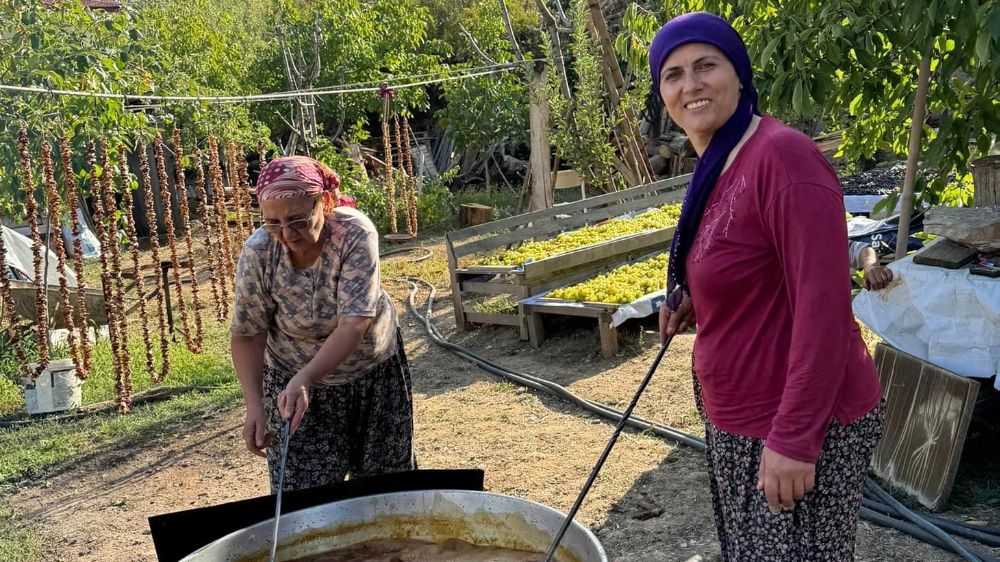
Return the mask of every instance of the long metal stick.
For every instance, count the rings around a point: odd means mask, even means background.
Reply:
[[[543,562],[551,562],[557,549],[600,471],[605,463],[645,389],[648,385],[653,375],[666,352],[673,338],[673,335],[667,337],[632,399],[631,403],[624,412],[602,454],[568,514],[565,519],[561,528],[555,537],[545,557]]]
[[[269,562],[275,562],[277,544],[282,500],[283,483],[288,449],[290,425],[290,420],[285,420],[283,424],[281,438],[281,450],[278,480],[278,488],[276,494],[276,504],[272,540]]]

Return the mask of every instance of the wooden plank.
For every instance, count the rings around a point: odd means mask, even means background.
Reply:
[[[524,307],[524,311],[527,318],[529,329],[529,340],[535,349],[541,346],[545,339],[544,321],[541,314],[535,312],[535,308],[525,305],[519,305]]]
[[[881,477],[911,494],[923,505],[936,512],[946,508],[962,452],[979,385],[976,381],[955,374],[884,344],[879,344],[874,355],[886,401],[885,433],[872,458],[873,470]]]
[[[476,312],[469,311],[464,314],[466,322],[486,324],[501,325],[520,327],[520,322],[519,315],[515,314],[504,314]]]
[[[456,327],[459,332],[465,331],[470,328],[465,319],[465,313],[461,296],[460,285],[458,276],[456,272],[457,268],[457,259],[450,244],[446,244],[446,250],[449,267],[449,273],[451,284],[451,289],[453,304],[453,312],[455,316]]]
[[[625,238],[617,239],[608,243],[595,246],[586,247],[559,255],[549,259],[525,264],[524,269],[524,276],[530,281],[551,273],[607,258],[633,252],[640,251],[644,252],[659,247],[664,247],[664,252],[673,236],[674,227],[646,232]]]
[[[485,294],[494,295],[505,294],[515,296],[519,296],[522,291],[520,286],[511,283],[489,282],[476,282],[469,281],[460,283],[462,293]]]
[[[957,269],[969,263],[975,259],[977,255],[975,251],[946,239],[942,239],[921,251],[913,256],[913,262],[918,264],[945,268],[950,269]]]
[[[617,329],[610,326],[611,320],[611,313],[604,312],[598,317],[597,321],[602,353],[606,357],[611,357],[617,354],[619,348],[618,343],[618,338]]]
[[[559,215],[568,214],[614,203],[618,201],[631,199],[662,190],[678,190],[690,182],[691,174],[681,175],[642,186],[614,192],[569,203],[542,210],[527,213],[495,221],[482,225],[473,226],[449,233],[448,238],[450,242],[455,243],[472,237],[484,235],[503,230],[546,219],[550,219]]]
[[[36,286],[32,283],[11,280],[11,291],[16,311],[18,315],[32,322],[38,322],[38,314],[36,302]],[[96,289],[87,289],[84,298],[90,323],[100,325],[107,324],[107,314],[103,291]],[[59,288],[51,285],[47,288],[48,308],[51,329],[65,328],[65,321],[60,303],[61,299]],[[70,297],[72,305],[76,307],[76,287],[70,287]]]
[[[564,306],[556,305],[537,306],[539,305],[527,305],[530,309],[532,313],[553,314],[568,316],[591,318],[597,318],[606,313],[605,309],[585,306],[571,306],[568,304]]]
[[[512,273],[517,269],[513,266],[468,266],[470,267],[460,268],[456,270],[460,278],[464,276],[503,275]]]
[[[653,198],[629,201],[621,205],[600,209],[590,213],[571,216],[553,221],[479,240],[455,247],[455,253],[459,258],[492,250],[518,242],[544,237],[548,238],[559,232],[578,228],[632,212],[648,208],[661,206],[667,203],[678,202],[683,199],[685,191],[679,191],[665,193]]]

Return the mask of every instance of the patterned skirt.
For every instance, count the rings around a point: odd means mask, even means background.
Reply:
[[[285,473],[284,490],[302,489],[343,481],[349,475],[354,478],[416,469],[413,447],[413,415],[411,378],[401,336],[397,330],[397,351],[392,357],[376,366],[372,371],[349,383],[331,386],[314,385],[311,389],[308,409],[295,433],[290,437]],[[270,430],[279,435],[282,422],[276,406],[278,396],[295,373],[264,368],[264,400]],[[267,452],[271,491],[277,492],[280,457],[280,438],[275,438]]]
[[[840,562],[853,560],[858,513],[863,494],[862,489],[873,450],[882,435],[884,406],[880,405],[858,420],[844,427],[835,420],[829,426],[816,467],[815,488],[796,504],[794,510],[775,515],[770,512],[763,492],[757,490],[757,476],[764,440],[737,435],[720,430],[708,421],[701,400],[701,388],[695,379],[695,396],[699,412],[705,422],[707,447],[706,453],[716,523],[723,560],[743,562]]]

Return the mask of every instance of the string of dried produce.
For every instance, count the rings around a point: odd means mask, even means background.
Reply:
[[[246,235],[244,228],[242,197],[238,178],[236,154],[236,144],[232,141],[226,142],[225,161],[225,166],[226,178],[230,188],[233,211],[235,215],[234,247],[240,246],[245,239]]]
[[[245,228],[246,236],[244,240],[253,234],[255,227],[251,203],[249,173],[248,164],[242,145],[237,145],[238,149],[237,158],[237,167],[241,196],[242,210],[243,216],[246,222]]]
[[[37,217],[37,206],[34,193],[34,185],[32,173],[32,163],[29,150],[27,133],[26,129],[20,129],[18,136],[18,145],[22,186],[26,201],[25,211],[32,238],[33,268],[36,291],[38,352],[39,357],[37,370],[28,374],[32,378],[36,377],[47,368],[49,360],[47,279],[44,278],[44,271],[42,265],[42,244]]]
[[[93,218],[95,230],[100,244],[101,282],[105,305],[110,343],[111,347],[115,374],[121,372],[122,368],[117,316],[110,272],[111,268],[109,260],[111,243],[106,223],[103,192],[105,188],[105,182],[100,178],[110,172],[107,167],[108,161],[106,148],[102,147],[99,164],[96,155],[96,145],[92,142],[88,142],[88,158],[90,193],[94,209]]]
[[[151,378],[156,371],[154,354],[150,336],[150,328],[145,296],[144,277],[141,271],[141,255],[138,245],[138,239],[134,216],[132,212],[133,206],[133,198],[130,185],[128,185],[128,171],[125,146],[119,146],[120,174],[122,181],[122,203],[126,220],[126,234],[128,238],[135,278],[135,290],[138,297],[138,301],[142,334],[142,341],[147,343],[143,346],[145,354],[147,372]]]
[[[101,177],[102,185],[102,202],[107,223],[106,234],[108,242],[107,251],[111,252],[111,269],[109,273],[113,303],[113,318],[109,318],[109,327],[113,321],[116,327],[119,370],[116,374],[116,396],[120,412],[127,413],[131,400],[131,354],[128,344],[128,334],[127,315],[124,300],[124,281],[122,277],[121,252],[121,245],[119,237],[118,212],[116,201],[107,141],[101,138],[101,150],[100,155],[103,171]]]
[[[259,171],[263,170],[267,163],[266,148],[266,141],[262,139],[258,142],[258,151],[259,167]]]
[[[222,314],[220,321],[229,315],[229,283],[234,279],[233,246],[228,223],[228,215],[225,203],[225,196],[222,179],[222,172],[220,164],[218,141],[213,135],[209,137],[209,180],[212,188],[219,234],[218,240],[221,240],[220,257],[221,289],[222,305],[221,310]]]
[[[60,304],[64,319],[64,325],[67,332],[67,341],[76,370],[81,371],[84,367],[77,339],[76,328],[74,320],[74,309],[71,302],[66,263],[67,258],[64,244],[61,234],[57,234],[53,239],[53,245],[57,258],[57,273],[59,281]],[[49,227],[57,233],[61,233],[61,200],[55,179],[53,163],[51,155],[52,148],[48,141],[42,141],[42,164],[48,210]]]
[[[195,328],[194,338],[187,338],[188,348],[194,353],[201,353],[204,335],[199,292],[199,287],[195,265],[195,256],[191,234],[190,213],[187,196],[186,179],[183,160],[184,156],[180,130],[175,128],[172,133],[172,139],[175,158],[176,181],[186,254],[186,264],[191,281],[192,305]]]
[[[193,345],[192,334],[185,301],[181,273],[181,265],[177,251],[176,236],[173,218],[173,204],[170,189],[170,182],[166,170],[162,139],[161,134],[157,132],[154,139],[154,155],[156,163],[158,180],[160,188],[160,195],[163,206],[164,224],[167,236],[171,265],[172,275],[176,289],[176,299],[183,333],[186,344],[190,349]],[[182,166],[178,162],[178,167]]]
[[[92,369],[92,351],[88,332],[89,316],[85,299],[87,288],[84,278],[83,250],[80,223],[78,215],[79,200],[77,195],[72,164],[72,155],[68,138],[61,135],[59,143],[68,208],[71,224],[71,231],[73,240],[74,270],[77,280],[76,317],[76,324],[80,327],[81,335],[79,346],[82,356],[82,370],[78,364],[76,374],[81,380],[86,379]]]
[[[140,169],[141,179],[146,205],[146,216],[149,229],[150,251],[154,268],[154,274],[156,286],[156,293],[161,364],[159,371],[150,372],[150,376],[154,383],[159,383],[163,381],[169,371],[169,343],[167,335],[165,285],[161,271],[161,262],[159,250],[159,238],[158,227],[153,200],[153,193],[150,168],[146,145],[140,145]]]
[[[403,121],[403,135],[406,140],[403,145],[403,156],[409,178],[409,188],[407,196],[408,202],[408,211],[410,215],[410,220],[407,225],[413,225],[408,234],[415,237],[418,230],[416,195],[418,179],[414,175],[413,162],[410,145],[411,131],[407,117],[404,114]]]
[[[412,166],[407,169],[402,139],[400,121],[397,113],[394,117],[396,151],[398,156],[403,183],[401,187],[401,195],[404,205],[405,220],[407,227],[407,231],[412,237],[415,232],[415,226],[413,223],[413,215],[409,206],[411,201],[410,197],[412,174]]]
[[[398,231],[397,221],[396,196],[395,189],[393,183],[393,167],[390,134],[387,116],[388,110],[388,101],[385,101],[382,123],[383,147],[385,155],[386,184],[387,200],[390,218],[390,227],[391,233],[396,234]]]
[[[198,191],[200,214],[204,236],[204,244],[209,254],[209,270],[213,301],[216,308],[216,318],[221,321],[225,318],[223,301],[220,295],[220,289],[217,275],[220,265],[214,234],[216,232],[214,211],[209,205],[206,187],[206,176],[204,172],[204,162],[201,150],[197,147],[194,151],[196,175],[195,184]]]
[[[29,376],[26,366],[27,362],[21,342],[21,334],[18,326],[22,321],[16,311],[10,281],[6,272],[6,260],[7,252],[2,231],[2,226],[0,226],[0,272],[0,311],[0,321],[6,318],[10,329],[8,335],[9,340],[15,354],[16,359],[23,375]]]

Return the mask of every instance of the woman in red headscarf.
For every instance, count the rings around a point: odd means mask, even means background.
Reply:
[[[295,156],[274,159],[262,171],[257,187],[263,225],[243,245],[237,268],[231,342],[233,361],[248,409],[242,433],[248,450],[269,460],[272,493],[276,491],[279,445],[273,434],[283,420],[290,420],[293,437],[289,442],[284,489],[301,489],[344,480],[347,475],[358,477],[414,469],[411,380],[392,301],[380,285],[377,231],[371,221],[338,192],[339,178],[333,171],[311,157]]]

